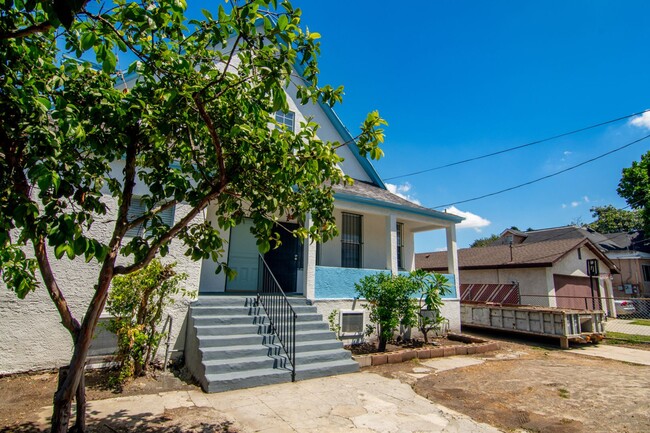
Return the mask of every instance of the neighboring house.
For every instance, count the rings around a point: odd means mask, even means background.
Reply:
[[[212,385],[220,371],[238,371],[239,378],[253,374],[243,370],[267,371],[268,360],[277,368],[277,347],[270,345],[264,318],[255,318],[255,326],[239,314],[253,314],[249,303],[238,305],[239,299],[254,298],[262,273],[270,272],[297,306],[296,311],[306,316],[298,320],[322,331],[304,331],[297,349],[299,365],[328,359],[321,349],[311,360],[299,353],[307,338],[333,339],[322,320],[316,318],[315,311],[326,318],[334,310],[360,309],[363,302],[356,303],[354,283],[364,276],[379,272],[396,273],[415,269],[414,233],[441,229],[446,232],[448,253],[444,253],[444,263],[448,264],[452,289],[446,297],[443,314],[450,322],[451,330],[460,330],[455,227],[463,218],[422,207],[389,192],[369,161],[361,156],[352,136],[331,108],[325,104],[299,105],[294,88],[288,89],[290,113],[278,113],[277,119],[295,129],[309,117],[319,124],[319,139],[349,144],[336,149],[344,159],[340,168],[356,181],[351,186],[335,186],[335,217],[341,235],[321,245],[311,242],[301,243],[287,232],[281,231],[282,246],[265,254],[262,262],[248,221],[221,234],[227,241],[224,254],[230,267],[237,271],[237,276],[228,282],[223,273],[215,274],[217,264],[210,259],[194,262],[186,257],[181,242],[172,241],[165,261],[178,261],[177,271],[190,274],[185,286],[198,292],[198,301],[193,304],[191,299],[180,299],[167,311],[173,321],[171,329],[172,348],[178,356],[181,351],[206,390],[228,389]],[[67,363],[71,350],[70,337],[60,324],[60,319],[45,290],[41,288],[21,301],[3,285],[0,289],[0,346],[6,349],[0,361],[0,374],[29,370],[58,367]],[[64,260],[55,263],[55,269],[74,314],[81,318],[91,296],[98,265],[80,260]],[[173,222],[183,217],[190,208],[181,203],[161,216]],[[282,219],[280,223],[290,229],[299,224],[310,226],[310,216],[304,221]],[[245,344],[257,344],[255,361],[241,361],[253,351],[241,348]],[[135,195],[146,194],[143,185],[137,184]],[[230,352],[220,350],[226,346],[237,346],[237,350]],[[206,213],[210,222],[217,225],[210,209]],[[232,387],[251,386],[252,382],[242,382]],[[113,167],[118,174],[122,168],[117,161]],[[108,200],[111,210],[116,213],[116,204]],[[272,383],[266,379],[255,383]],[[265,360],[265,367],[257,366]]]
[[[611,275],[619,272],[616,267],[590,239],[567,238],[528,243],[515,241],[511,244],[462,249],[458,250],[459,272],[461,285],[478,284],[518,284],[522,304],[572,308],[593,308],[592,297],[612,298]],[[416,254],[416,267],[431,271],[446,272],[445,252]],[[590,277],[588,273],[588,260],[596,260],[598,273]],[[614,305],[602,305],[605,310],[612,311]]]
[[[590,239],[616,266],[620,272],[612,275],[613,296],[617,298],[644,297],[650,297],[650,243],[645,237],[644,233],[640,231],[603,234],[587,228],[575,226],[562,227],[534,230],[524,232],[510,229],[505,230],[492,245],[499,245],[508,244],[511,240],[514,245],[527,244],[552,240],[569,239]]]

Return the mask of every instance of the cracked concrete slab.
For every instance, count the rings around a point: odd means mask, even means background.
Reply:
[[[368,372],[357,373],[213,394],[205,394],[198,391],[178,391],[149,395],[93,401],[89,403],[89,418],[109,419],[122,416],[144,420],[163,415],[165,409],[184,408],[211,408],[222,417],[233,421],[240,432],[341,432],[353,429],[361,433],[426,432],[458,432],[491,433],[500,431],[489,425],[476,422],[468,417],[431,402],[417,394],[406,384]],[[439,369],[441,365],[435,364],[432,368]]]

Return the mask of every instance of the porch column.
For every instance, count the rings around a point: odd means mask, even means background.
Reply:
[[[387,241],[386,243],[388,250],[386,253],[386,269],[390,270],[393,275],[398,275],[397,250],[397,220],[396,215],[392,214],[387,216],[386,217],[386,227]]]
[[[304,274],[303,283],[303,295],[308,299],[315,299],[315,276],[316,258],[317,244],[308,236],[303,245],[303,270]],[[309,230],[313,224],[311,213],[307,213],[304,224],[305,228]]]
[[[455,284],[456,294],[459,299],[460,297],[460,280],[458,260],[457,246],[456,233],[456,229],[455,225],[451,225],[446,228],[447,256],[448,268],[448,272],[453,274],[455,278]]]

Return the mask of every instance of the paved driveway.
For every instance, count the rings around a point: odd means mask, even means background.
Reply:
[[[650,326],[636,325],[631,324],[633,320],[617,319],[608,319],[605,325],[605,331],[617,332],[622,333],[638,335],[650,336]]]
[[[140,420],[146,424],[146,419],[161,416],[165,409],[186,408],[214,408],[222,417],[235,422],[234,427],[243,432],[347,432],[353,429],[357,432],[419,432],[492,433],[501,431],[493,427],[473,421],[468,417],[436,404],[418,395],[407,384],[371,373],[362,372],[344,375],[214,394],[205,394],[199,391],[181,391],[94,401],[89,404],[89,418]],[[43,414],[49,415],[49,407]]]

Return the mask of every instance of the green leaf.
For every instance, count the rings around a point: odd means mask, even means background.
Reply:
[[[287,27],[289,22],[287,16],[284,14],[283,14],[279,16],[277,26],[280,31],[284,31]]]
[[[81,46],[82,50],[86,51],[87,50],[94,46],[97,40],[97,37],[94,31],[87,31],[82,35],[81,40]]]
[[[107,73],[112,73],[114,72],[116,67],[117,59],[115,55],[112,51],[109,50],[105,50],[105,56],[102,63],[102,70]]]

